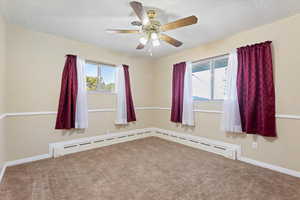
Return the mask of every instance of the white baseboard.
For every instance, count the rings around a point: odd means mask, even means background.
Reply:
[[[3,166],[0,166],[0,185],[1,183],[6,169],[6,164],[3,164]]]
[[[23,164],[31,162],[40,160],[50,158],[52,157],[48,154],[41,154],[43,155],[32,156],[34,157],[29,157],[21,159],[10,161],[6,162],[6,167],[7,167]]]
[[[241,147],[238,145],[231,144],[213,140],[197,136],[190,135],[185,133],[181,133],[173,131],[163,129],[155,128],[148,128],[144,129],[138,129],[125,132],[116,133],[99,136],[95,136],[106,140],[106,142],[102,146],[106,146],[122,142],[127,142],[127,141],[139,139],[152,136],[157,137],[179,143],[196,148],[212,152],[213,153],[217,153],[201,147],[194,145],[188,142],[190,141],[184,142],[182,138],[200,141],[207,141],[213,144],[221,145],[226,145],[229,147],[236,148],[237,152],[236,156],[237,160],[261,167],[296,177],[300,177],[300,172],[293,170],[274,165],[266,163],[249,158],[241,156]],[[6,167],[27,163],[44,159],[54,157],[53,150],[55,144],[50,144],[49,147],[49,154],[44,154],[26,158],[6,162],[2,168],[0,172],[0,184],[3,177]],[[56,144],[71,144],[76,141],[84,141],[88,138],[81,138],[81,139],[57,143]],[[135,134],[143,132],[143,135],[137,135],[133,136],[129,139],[130,138],[123,138],[122,136]],[[110,140],[111,138],[115,138],[117,137],[121,137],[116,140]]]
[[[300,178],[300,172],[293,170],[285,168],[275,165],[274,165],[267,163],[255,160],[250,158],[245,157],[241,157],[237,159],[239,160],[250,164],[257,166],[265,168],[282,173],[292,176]]]
[[[52,157],[48,154],[41,154],[43,155],[32,156],[34,157],[29,157],[21,159],[10,161],[5,162],[0,172],[0,185],[1,183],[1,182],[3,178],[6,168],[12,166],[28,163],[36,161],[45,159],[50,158]]]

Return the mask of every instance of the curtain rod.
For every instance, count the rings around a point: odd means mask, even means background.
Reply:
[[[228,56],[230,54],[228,53],[220,55],[217,56],[214,56],[210,57],[197,60],[192,62],[192,63],[196,63],[207,60],[221,57],[226,56]]]

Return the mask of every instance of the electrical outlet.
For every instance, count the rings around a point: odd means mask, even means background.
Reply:
[[[253,142],[252,144],[252,148],[255,149],[259,148],[258,147],[258,143],[257,142]]]

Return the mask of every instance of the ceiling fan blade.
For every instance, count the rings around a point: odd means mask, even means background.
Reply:
[[[137,49],[142,49],[146,46],[140,43],[136,48]]]
[[[164,34],[160,34],[160,39],[161,39],[170,44],[176,47],[178,47],[182,45],[183,43],[169,36]]]
[[[129,30],[115,29],[106,29],[106,32],[111,33],[139,33],[139,30]]]
[[[196,16],[189,16],[191,17],[187,17],[182,19],[176,20],[178,21],[171,22],[167,24],[161,26],[161,30],[164,31],[166,31],[182,27],[187,26],[194,24],[196,24],[198,20]]]
[[[144,25],[148,23],[149,21],[149,20],[148,16],[143,7],[142,3],[136,1],[132,1],[131,0],[130,5],[134,11],[137,16],[141,21]]]

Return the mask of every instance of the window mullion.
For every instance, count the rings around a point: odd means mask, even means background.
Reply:
[[[101,67],[102,66],[98,65],[98,76],[100,79],[101,75]]]
[[[101,84],[101,65],[98,65],[98,82],[97,87],[98,85],[97,89],[98,91],[102,88],[100,88]]]

